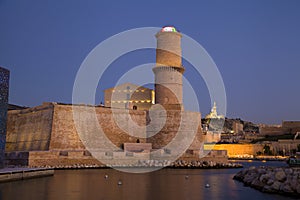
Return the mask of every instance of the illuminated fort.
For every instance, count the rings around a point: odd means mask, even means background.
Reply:
[[[156,65],[152,67],[155,78],[155,91],[144,87],[127,83],[105,90],[104,106],[75,105],[58,103],[46,103],[36,107],[9,111],[8,116],[6,151],[8,162],[34,166],[49,166],[83,164],[102,164],[97,160],[93,158],[93,152],[86,148],[87,142],[81,136],[74,118],[74,109],[78,111],[76,117],[80,119],[79,123],[84,129],[86,135],[97,133],[97,127],[100,126],[105,135],[98,135],[96,139],[88,142],[93,144],[95,148],[100,149],[97,154],[101,156],[101,160],[152,159],[163,159],[176,158],[192,160],[199,160],[203,143],[203,136],[201,126],[201,114],[197,112],[184,111],[182,96],[182,76],[184,72],[181,55],[181,34],[174,27],[168,26],[161,29],[157,34]],[[130,119],[142,128],[137,129],[129,123]],[[97,124],[91,122],[91,116],[95,113]],[[107,148],[108,144],[105,139],[114,145],[113,149]],[[117,122],[116,118],[121,120],[121,125]],[[227,158],[220,154],[221,159]],[[125,131],[122,126],[126,127]]]

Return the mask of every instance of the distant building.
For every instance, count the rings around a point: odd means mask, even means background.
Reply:
[[[8,103],[9,83],[9,71],[5,69],[0,67],[0,167],[2,168],[4,165],[3,160],[4,162],[4,156],[6,137],[6,131],[7,111]]]
[[[269,125],[261,124],[260,127],[260,133],[263,135],[276,135],[291,134],[295,134],[298,132],[300,132],[300,121],[282,121],[282,124],[280,125]]]
[[[203,130],[207,129],[208,131],[212,131],[216,133],[221,133],[223,131],[223,127],[225,119],[226,118],[222,115],[218,115],[217,110],[216,102],[214,102],[214,104],[212,108],[210,113],[205,117],[206,124],[203,124],[203,127],[206,127]]]
[[[282,125],[283,132],[288,133],[295,134],[296,132],[300,132],[300,121],[284,121],[283,120]]]
[[[260,124],[259,127],[259,131],[260,135],[282,135],[284,134],[282,129],[282,125],[272,125]]]
[[[237,121],[233,121],[233,126],[232,124],[233,132],[238,134],[239,133],[243,133],[243,124]]]
[[[214,104],[212,108],[210,113],[207,115],[206,115],[205,119],[224,119],[224,116],[222,115],[218,115],[217,110],[216,102],[214,102]]]
[[[149,110],[150,107],[155,103],[154,100],[155,99],[154,90],[144,87],[129,83],[125,83],[117,86],[113,88],[111,88],[104,90],[104,103],[105,107],[120,108],[126,109],[141,110]]]

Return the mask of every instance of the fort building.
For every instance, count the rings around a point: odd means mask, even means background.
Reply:
[[[105,107],[118,108],[128,109],[141,110],[149,110],[151,106],[155,103],[155,95],[154,90],[144,87],[140,86],[130,83],[123,83],[125,84],[118,85],[112,88],[107,88],[109,89],[104,90],[104,103]]]
[[[280,125],[266,125],[264,124],[260,125],[259,130],[260,134],[263,135],[278,135],[291,134],[295,134],[298,132],[300,132],[300,121],[282,121],[282,124]]]

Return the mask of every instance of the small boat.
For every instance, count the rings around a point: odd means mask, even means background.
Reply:
[[[288,165],[292,167],[296,167],[294,166],[300,167],[300,152],[296,152],[296,156],[292,156],[288,158],[290,159],[287,160]]]

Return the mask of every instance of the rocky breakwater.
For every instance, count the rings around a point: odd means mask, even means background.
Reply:
[[[120,168],[124,167],[126,168],[131,167],[135,168],[136,167],[155,167],[159,168],[163,167],[176,168],[195,168],[206,169],[227,168],[240,168],[244,167],[241,164],[228,162],[229,163],[224,163],[212,161],[197,161],[177,160],[173,162],[172,162],[168,160],[140,160],[136,163],[132,164],[123,164],[122,162],[108,165],[90,164],[83,164],[65,165],[47,166],[49,165],[41,166],[33,166],[36,167],[50,168],[61,169],[71,169],[92,168],[105,168],[110,167],[115,168],[113,167]]]
[[[275,193],[300,197],[300,168],[282,167],[254,167],[255,166],[245,169],[237,173],[234,177],[234,179],[243,182],[246,186],[250,186],[263,192],[271,193]]]

